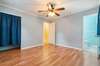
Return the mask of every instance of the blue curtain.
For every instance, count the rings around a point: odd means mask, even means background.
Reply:
[[[4,46],[8,46],[10,42],[10,30],[9,32],[10,28],[11,18],[11,16],[6,14],[1,13],[1,21],[0,22],[1,26],[0,24],[1,28],[0,27],[1,31],[0,29],[1,35],[1,45]]]
[[[17,36],[18,40],[17,38],[18,46],[19,48],[21,44],[21,17],[18,17],[17,20]]]
[[[99,11],[98,11],[98,25],[97,25],[97,35],[98,35],[98,37],[100,37],[100,6],[99,6]],[[99,57],[98,58],[100,59],[100,41],[99,41],[99,45],[98,45],[98,54],[99,54]],[[99,40],[100,40],[100,39]]]
[[[99,9],[98,16],[98,20],[97,31],[97,35],[100,36],[100,6]]]
[[[21,17],[16,16],[3,13],[0,12],[0,46],[4,46],[2,47],[11,45],[15,47],[20,47],[21,41]]]
[[[21,18],[20,17],[12,16],[12,43],[15,47],[19,47],[21,43]]]

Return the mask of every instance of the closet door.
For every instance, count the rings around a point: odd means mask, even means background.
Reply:
[[[49,24],[49,42],[50,44],[54,44],[55,45],[56,44],[55,41],[56,43],[55,39],[56,41],[55,37],[56,39],[55,35],[56,31],[55,33],[55,22],[53,22]]]
[[[50,44],[55,44],[55,23],[51,22],[44,22],[43,27],[43,44],[47,45]]]

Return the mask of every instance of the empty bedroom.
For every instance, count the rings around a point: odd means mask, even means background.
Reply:
[[[0,0],[0,66],[100,66],[100,5],[99,0]]]

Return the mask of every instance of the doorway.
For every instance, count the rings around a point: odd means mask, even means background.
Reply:
[[[98,46],[98,42],[97,31],[97,14],[89,14],[91,15],[87,15],[83,17],[84,24],[82,25],[84,25],[83,28],[83,49],[86,51],[93,53],[97,55]]]
[[[51,44],[55,44],[55,23],[53,22],[44,22],[43,25],[43,44],[46,45]]]

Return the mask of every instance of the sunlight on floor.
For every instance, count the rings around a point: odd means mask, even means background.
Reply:
[[[97,58],[98,58],[97,55],[93,54],[95,53],[87,52],[87,51],[82,53],[84,53],[84,66],[99,66],[99,62]]]

